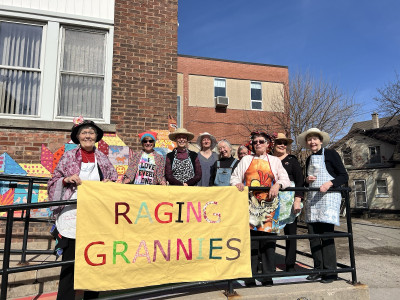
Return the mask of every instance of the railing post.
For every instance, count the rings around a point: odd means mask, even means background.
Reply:
[[[10,260],[11,250],[12,231],[13,225],[13,220],[14,210],[12,209],[8,209],[7,211],[7,215],[6,232],[4,245],[3,264],[3,269],[1,286],[1,290],[0,299],[2,300],[6,300],[7,296],[8,276],[8,272]]]
[[[349,234],[350,232],[350,236],[348,237],[349,241],[350,263],[353,270],[351,273],[352,273],[352,284],[356,284],[357,282],[356,270],[355,263],[354,246],[353,235],[351,218],[350,203],[349,191],[347,188],[345,191],[346,217],[347,221],[347,229]]]
[[[27,244],[29,231],[30,213],[30,209],[26,209],[26,213],[24,225],[24,230],[22,248],[21,260],[20,260],[19,264],[26,264],[26,258]],[[30,204],[32,203],[33,185],[33,179],[29,178],[28,188],[27,203]]]

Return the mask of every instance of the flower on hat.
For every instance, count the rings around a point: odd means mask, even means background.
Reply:
[[[84,122],[84,118],[81,116],[77,116],[79,117],[75,117],[73,120],[74,127],[75,126],[77,126],[83,123]]]

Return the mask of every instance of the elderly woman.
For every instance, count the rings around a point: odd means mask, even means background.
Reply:
[[[212,151],[215,147],[217,143],[215,137],[207,132],[203,132],[205,133],[201,133],[197,139],[196,143],[200,149],[198,153],[198,159],[199,159],[202,171],[202,177],[198,185],[201,186],[209,186],[210,176],[210,170],[213,165],[218,159],[218,154]]]
[[[280,203],[279,222],[280,227],[284,227],[284,235],[295,235],[297,232],[297,216],[300,214],[302,206],[301,200],[304,193],[299,191],[293,192],[279,192]],[[273,150],[273,155],[279,158],[288,174],[292,187],[303,187],[304,180],[303,171],[296,157],[293,155],[288,154],[288,149],[294,140],[288,138],[282,133],[278,133],[276,138],[275,138]],[[291,272],[295,271],[297,240],[286,240],[286,252],[285,263],[287,272]]]
[[[239,161],[232,156],[232,146],[228,140],[224,139],[218,142],[217,147],[219,154],[219,160],[216,161],[211,168],[211,174],[209,184],[209,186],[230,186],[230,180],[232,173],[237,166]]]
[[[301,146],[309,149],[313,153],[307,158],[306,165],[306,183],[311,187],[319,188],[319,192],[308,192],[306,199],[306,220],[309,234],[316,234],[333,233],[335,225],[339,226],[339,215],[341,199],[341,192],[327,192],[331,187],[335,188],[347,183],[348,179],[348,175],[339,155],[335,150],[323,148],[329,143],[330,138],[328,133],[322,131],[317,128],[312,128],[299,135],[297,140]],[[335,244],[333,238],[314,238],[309,240],[315,269],[336,269],[337,265]],[[323,274],[321,282],[325,283],[329,283],[337,279],[337,274]],[[321,275],[313,274],[307,277],[308,280],[317,280]]]
[[[244,156],[248,155],[248,151],[249,152],[245,145],[242,145],[238,147],[237,151],[237,155],[239,162]]]
[[[50,201],[54,201],[76,199],[77,195],[77,186],[81,185],[84,180],[102,181],[104,182],[117,180],[117,173],[107,156],[95,148],[95,143],[101,140],[104,132],[92,121],[85,120],[81,117],[74,119],[74,124],[71,134],[71,139],[75,144],[79,144],[78,148],[68,151],[63,155],[54,171],[54,175],[48,182],[48,195]],[[58,207],[54,209],[53,213],[56,219],[56,227],[62,238],[64,244],[62,260],[65,261],[75,259],[76,218],[76,205],[69,205],[62,207]],[[74,299],[75,295],[74,286],[74,265],[66,265],[61,268],[60,279],[57,299]],[[98,293],[86,291],[84,294],[84,299],[92,299],[98,297]]]
[[[272,143],[271,136],[264,132],[252,132],[251,137],[251,143],[254,154],[248,155],[242,158],[232,175],[230,183],[241,191],[245,190],[243,182],[248,186],[261,187],[270,187],[269,192],[263,191],[250,192],[249,196],[250,230],[251,236],[267,236],[276,233],[278,229],[276,212],[279,206],[278,193],[280,188],[286,188],[291,184],[288,175],[279,158],[267,154],[267,149],[269,149]],[[276,241],[272,240],[263,240],[257,241],[253,240],[251,243],[251,262],[253,274],[256,274],[258,259],[258,254],[260,250],[262,265],[262,272],[265,273],[275,272],[275,255]],[[272,278],[262,278],[262,285],[273,285]],[[247,285],[255,285],[254,279],[245,281]]]
[[[194,134],[183,128],[178,128],[176,131],[169,134],[169,139],[176,142],[177,146],[173,151],[167,154],[165,168],[165,176],[170,185],[195,186],[200,180],[202,175],[202,171],[198,156],[195,152],[188,150],[188,142],[194,138]]]
[[[166,181],[164,176],[165,168],[165,160],[163,156],[155,151],[154,148],[157,137],[157,132],[147,131],[139,134],[140,141],[142,145],[142,150],[138,152],[133,153],[130,159],[128,168],[122,180],[123,183],[143,184],[154,185],[166,185]]]

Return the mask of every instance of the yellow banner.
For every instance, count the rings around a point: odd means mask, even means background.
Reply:
[[[178,282],[207,281],[251,277],[248,201],[248,191],[239,192],[236,187],[213,187],[147,186],[85,181],[78,189],[77,225],[75,271],[75,289],[85,289],[98,291],[124,289]]]

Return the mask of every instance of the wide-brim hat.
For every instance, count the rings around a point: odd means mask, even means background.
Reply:
[[[202,147],[201,142],[204,137],[209,137],[211,141],[211,149],[214,149],[217,143],[217,141],[215,137],[209,133],[207,132],[203,132],[205,133],[200,133],[199,137],[197,139],[196,143],[201,150]]]
[[[289,138],[288,139],[284,133],[278,133],[276,139],[275,137],[275,141],[280,140],[285,140],[287,143],[289,145],[293,143],[293,140]]]
[[[175,141],[176,136],[179,135],[186,135],[189,142],[191,140],[194,138],[194,134],[193,133],[188,131],[184,128],[178,128],[177,130],[169,134],[169,136],[168,136],[171,141]]]
[[[72,127],[71,136],[71,140],[76,144],[80,144],[79,140],[77,136],[78,133],[80,128],[83,126],[88,126],[92,127],[96,129],[97,136],[96,137],[96,142],[99,142],[102,138],[104,133],[102,129],[96,125],[93,121],[89,120],[83,120],[83,118],[81,117],[77,119],[76,117],[74,120],[74,126]]]
[[[297,138],[298,143],[303,147],[306,148],[307,146],[307,144],[306,139],[307,135],[313,134],[318,135],[322,137],[322,147],[326,146],[329,142],[330,141],[330,137],[328,133],[326,132],[324,132],[317,128],[312,128],[300,134]]]

